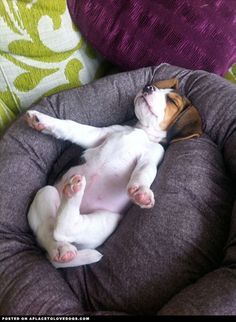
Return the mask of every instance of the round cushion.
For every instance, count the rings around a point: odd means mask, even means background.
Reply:
[[[236,98],[235,87],[219,77],[205,72],[188,70],[164,64],[156,67],[150,67],[106,77],[85,86],[62,92],[44,99],[32,108],[58,118],[68,119],[95,126],[105,126],[134,120],[133,99],[137,92],[146,84],[155,81],[177,77],[180,82],[180,91],[188,97],[200,112],[203,122],[204,135],[198,139],[193,139],[172,143],[166,150],[164,160],[158,170],[157,176],[152,186],[156,200],[156,206],[150,210],[144,210],[134,205],[129,210],[116,230],[98,250],[104,255],[100,262],[90,265],[69,269],[56,270],[49,262],[44,253],[38,246],[29,228],[26,215],[30,204],[37,190],[49,182],[52,183],[63,170],[77,160],[81,152],[80,148],[73,145],[35,131],[27,126],[22,116],[10,127],[0,141],[0,208],[0,256],[1,260],[0,273],[1,278],[0,305],[0,314],[11,315],[37,315],[120,314],[158,314],[173,299],[188,287],[198,284],[202,277],[216,270],[221,270],[220,265],[224,255],[224,247],[227,240],[234,197],[230,177],[225,170],[233,167],[229,151],[228,142],[234,137],[236,122]],[[205,277],[205,292],[197,293],[190,291],[184,299],[188,315],[193,312],[222,313],[222,306],[208,306],[209,293],[215,292],[214,299],[222,297],[228,290],[213,283],[214,279]],[[226,278],[232,288],[235,282],[235,273]],[[202,301],[197,308],[193,304],[196,293]],[[236,315],[236,302],[229,307]],[[235,291],[231,295],[231,300],[235,302]],[[167,312],[171,315],[172,309]]]
[[[87,40],[106,58],[124,70],[129,70],[152,65],[157,65],[164,62],[192,69],[201,69],[223,75],[236,60],[236,22],[235,18],[236,8],[234,0],[223,1],[219,0],[202,0],[194,1],[184,0],[180,1],[168,0],[155,1],[151,0],[121,0],[117,1],[89,0],[66,0],[73,20]]]

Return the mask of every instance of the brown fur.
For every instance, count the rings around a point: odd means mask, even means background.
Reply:
[[[200,115],[198,111],[185,96],[183,96],[177,91],[179,83],[177,79],[171,79],[169,80],[165,80],[154,83],[155,86],[162,89],[169,88],[173,88],[175,91],[168,93],[169,100],[167,97],[167,106],[166,106],[164,119],[160,125],[161,129],[167,131],[167,142],[174,142],[200,136],[202,133],[202,124]]]

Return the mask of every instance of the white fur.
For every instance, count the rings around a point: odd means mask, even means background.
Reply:
[[[29,209],[28,218],[30,226],[35,234],[40,245],[47,251],[49,258],[55,267],[69,267],[87,264],[99,261],[102,256],[95,248],[102,244],[115,230],[123,214],[132,201],[144,208],[152,208],[155,202],[153,193],[150,187],[156,175],[158,165],[163,157],[164,149],[158,142],[165,137],[166,133],[160,129],[159,125],[163,119],[166,105],[166,93],[171,90],[157,90],[152,93],[138,93],[134,101],[135,105],[135,112],[139,122],[135,127],[115,125],[103,128],[98,128],[81,124],[68,120],[56,119],[35,111],[27,111],[27,120],[30,126],[43,132],[54,136],[59,139],[67,140],[82,146],[87,149],[84,154],[86,162],[69,170],[55,186],[46,186],[38,191]],[[80,190],[68,198],[63,192],[65,185],[70,183],[73,175],[81,175]],[[77,247],[71,244],[76,243]]]

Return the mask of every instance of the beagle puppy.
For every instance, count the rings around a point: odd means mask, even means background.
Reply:
[[[176,141],[200,136],[202,134],[200,117],[195,107],[191,105],[188,99],[178,92],[178,79],[171,79],[157,82],[146,86],[134,97],[134,109],[137,120],[135,127],[116,125],[100,128],[77,123],[73,121],[57,119],[32,110],[26,113],[26,121],[32,128],[60,139],[68,140],[85,148],[84,157],[85,163],[70,168],[54,186],[46,186],[38,191],[30,207],[28,214],[29,225],[36,236],[39,245],[47,251],[49,259],[55,267],[70,267],[93,263],[99,261],[102,256],[95,248],[104,243],[116,228],[122,216],[132,202],[142,208],[150,208],[154,206],[155,200],[151,185],[155,178],[158,166],[163,159],[164,151],[164,146]]]

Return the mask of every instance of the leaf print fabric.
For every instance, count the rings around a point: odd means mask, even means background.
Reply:
[[[234,66],[233,64],[227,73],[226,72],[225,78],[232,82],[236,84],[236,64],[234,64]]]
[[[105,66],[101,57],[90,48],[72,22],[65,0],[35,0],[31,1],[7,0],[0,0],[0,130],[12,121],[18,113],[25,110],[31,105],[43,96],[50,95],[62,90],[79,86],[89,82],[102,75],[105,70]]]

